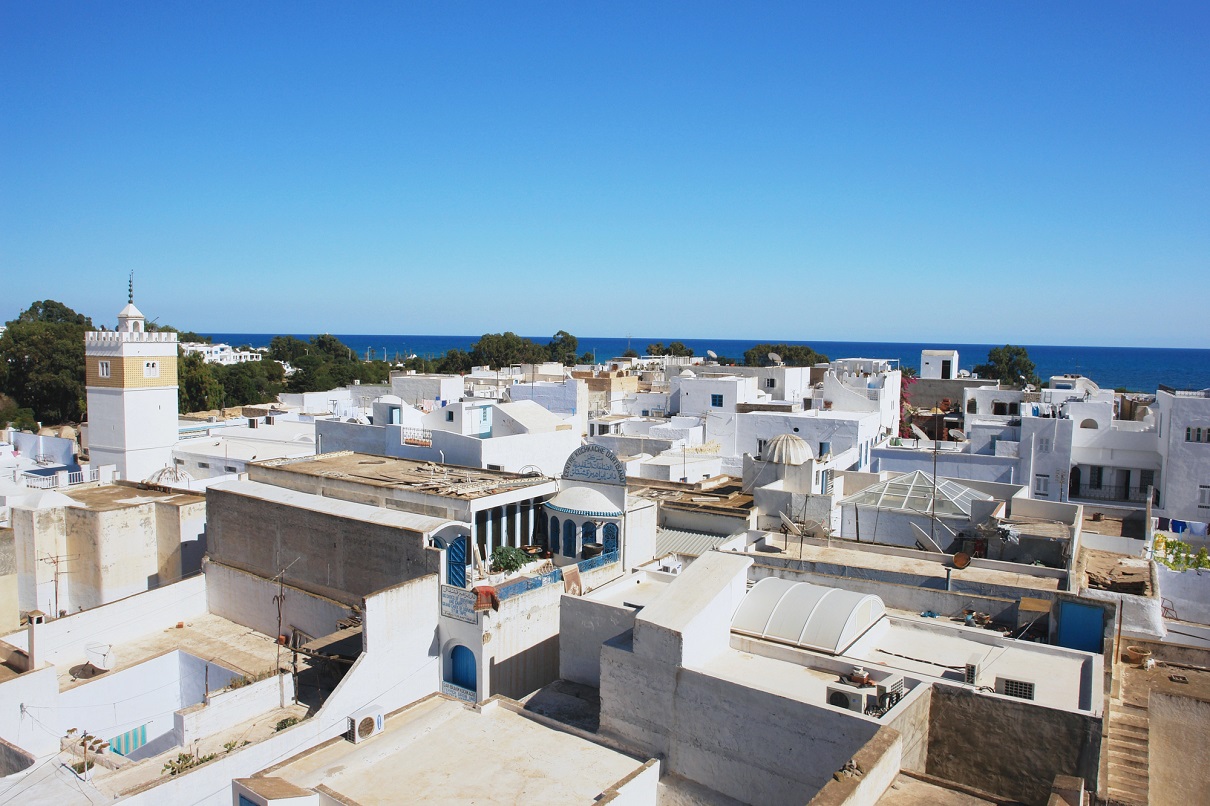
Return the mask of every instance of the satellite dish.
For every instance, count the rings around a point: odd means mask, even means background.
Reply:
[[[772,362],[776,364],[782,363],[782,357],[778,354],[774,352],[770,352],[768,355],[768,359]]]
[[[957,441],[965,441],[965,434],[961,430],[955,429],[949,429],[948,431],[949,435]]]
[[[959,552],[954,555],[953,562],[955,568],[963,569],[969,566],[971,561],[971,556],[963,552]]]
[[[910,424],[910,428],[917,438],[921,440],[929,440],[928,435],[920,428],[914,424]]]
[[[706,353],[710,359],[714,360],[718,358],[717,354],[712,350],[707,350]]]
[[[802,536],[803,533],[799,526],[787,517],[783,512],[779,512],[779,516],[784,526],[792,533],[798,536]]]

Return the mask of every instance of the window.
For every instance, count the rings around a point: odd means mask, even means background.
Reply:
[[[453,411],[447,411],[445,418],[447,422],[454,422],[454,415]]]
[[[711,407],[723,407],[723,394],[711,394]]]
[[[159,370],[159,361],[146,361],[144,364],[144,378],[158,378],[160,373]]]
[[[1210,509],[1210,485],[1199,485],[1199,490],[1198,507],[1201,509]]]
[[[1017,402],[1011,402],[1009,405],[1009,415],[1016,416],[1020,414],[1020,404]]]
[[[205,469],[209,469],[210,466],[208,462],[202,462],[200,461],[197,463],[199,468]]]
[[[106,360],[98,361],[98,375],[102,378],[111,378],[111,368],[110,361]]]
[[[1210,442],[1210,427],[1205,428],[1199,427],[1187,427],[1185,440],[1188,442],[1196,442],[1201,443],[1206,442]]]
[[[1102,489],[1103,481],[1103,467],[1097,466],[1092,466],[1089,470],[1089,488],[1098,490]]]
[[[1007,696],[1030,700],[1034,700],[1035,690],[1035,684],[1031,682],[1022,681],[1007,679],[1001,679],[1002,687],[1002,693]]]
[[[1051,452],[1052,444],[1051,438],[1041,437],[1038,441],[1038,451],[1042,453],[1047,453]]]
[[[238,468],[235,466],[226,465],[224,471],[232,473],[238,472]]]
[[[831,447],[830,442],[820,442],[819,445],[818,458],[823,458],[831,453]]]
[[[757,455],[762,458],[768,443],[768,440],[762,439],[757,439]]]
[[[997,401],[993,401],[993,415],[1002,416],[1006,416],[1008,413],[1008,407],[1005,402]]]
[[[765,384],[765,388],[776,388],[776,379],[771,377],[766,379]]]
[[[1147,489],[1155,486],[1155,471],[1151,470],[1140,470],[1139,483],[1139,488],[1140,492],[1145,493]]]
[[[1049,475],[1038,474],[1040,475],[1035,475],[1034,494],[1037,496],[1042,496],[1044,497],[1049,495],[1049,486],[1050,480]]]

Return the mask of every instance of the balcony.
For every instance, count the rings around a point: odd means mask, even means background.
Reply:
[[[1143,504],[1147,501],[1148,488],[1135,486],[1111,485],[1105,485],[1095,488],[1087,484],[1072,485],[1069,497],[1073,499],[1083,499],[1097,501]]]

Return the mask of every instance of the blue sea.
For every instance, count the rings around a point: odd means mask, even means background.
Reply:
[[[1132,391],[1154,392],[1160,384],[1180,389],[1210,389],[1210,350],[1198,349],[1025,345],[1041,379],[1069,372],[1089,377],[1105,388],[1125,388]],[[987,360],[987,352],[996,345],[920,343],[813,341],[790,343],[805,344],[833,359],[855,357],[898,359],[902,365],[918,368],[922,349],[958,349],[961,368],[968,369]],[[469,351],[478,336],[409,335],[368,335],[334,334],[362,357],[396,359],[414,354],[434,359],[455,348]],[[649,343],[680,341],[700,356],[713,349],[718,355],[742,361],[743,353],[760,341],[749,340],[704,339],[579,337],[579,352],[594,352],[599,362],[620,355],[630,347],[642,354]],[[207,333],[215,341],[238,345],[267,346],[274,334]],[[535,341],[546,345],[551,336],[530,336]],[[291,334],[305,341],[315,334]]]

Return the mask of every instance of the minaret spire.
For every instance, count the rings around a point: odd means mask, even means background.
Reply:
[[[128,283],[128,303],[133,304],[133,269],[130,273]]]

